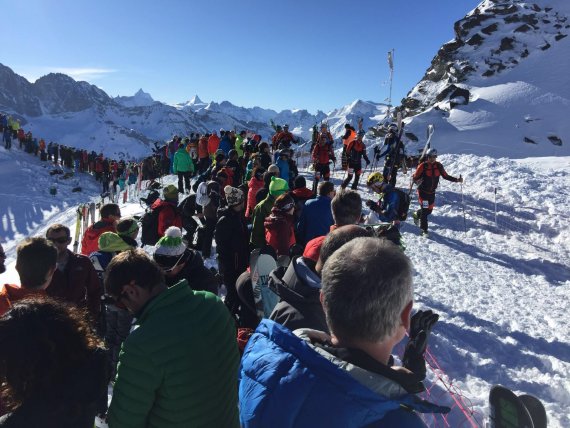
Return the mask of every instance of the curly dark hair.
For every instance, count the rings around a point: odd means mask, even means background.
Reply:
[[[63,396],[70,377],[81,367],[85,367],[97,349],[103,350],[103,342],[93,331],[88,321],[87,312],[74,306],[61,303],[48,297],[37,296],[19,301],[0,319],[0,389],[3,403],[7,409],[13,411],[25,402]]]

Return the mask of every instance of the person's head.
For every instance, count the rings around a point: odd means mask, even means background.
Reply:
[[[237,188],[228,185],[224,187],[224,192],[226,201],[229,207],[238,212],[242,210],[244,206],[245,197],[243,191]]]
[[[275,197],[279,196],[287,192],[288,192],[289,188],[287,181],[283,179],[277,177],[273,177],[271,178],[271,182],[269,185],[269,194]]]
[[[427,158],[428,162],[433,163],[437,160],[438,153],[436,149],[434,148],[430,148],[426,153]]]
[[[95,349],[103,347],[103,343],[97,336],[88,322],[88,315],[76,306],[59,302],[46,297],[34,297],[18,301],[0,320],[0,388],[4,405],[11,411],[28,402],[44,402],[50,397],[58,397],[70,392],[65,390],[68,384],[70,373],[85,368],[86,362],[90,360]],[[105,383],[103,372],[101,383]],[[94,385],[93,390],[101,390]]]
[[[364,130],[359,130],[357,134],[357,138],[359,141],[363,141],[362,140],[365,134]]]
[[[320,129],[321,127],[321,132],[325,132],[327,131],[327,127],[326,123],[322,123]]]
[[[288,149],[282,149],[279,154],[279,157],[284,160],[285,160],[289,159],[290,155],[290,153]]]
[[[289,214],[293,214],[295,206],[293,198],[287,193],[284,193],[276,198],[274,204],[274,208],[280,212]]]
[[[362,211],[362,200],[359,193],[356,191],[348,189],[341,189],[332,200],[331,207],[333,218],[336,226],[341,226],[358,223],[361,217]]]
[[[322,270],[321,300],[329,329],[339,343],[350,344],[388,344],[390,349],[404,337],[410,323],[410,316],[413,303],[413,271],[411,262],[398,247],[388,241],[371,237],[355,238],[342,246],[329,257]]]
[[[68,245],[70,244],[72,239],[70,235],[70,229],[66,226],[62,224],[54,224],[49,227],[46,232],[46,239],[52,243],[57,249],[59,255],[64,254],[67,250]]]
[[[179,194],[178,189],[175,185],[171,184],[166,186],[163,189],[163,199],[169,202],[178,202],[178,196]]]
[[[256,180],[263,180],[263,175],[264,177],[265,170],[263,167],[259,166],[255,166],[252,171],[252,176],[255,177]]]
[[[283,131],[287,132],[289,129],[289,125],[287,124],[286,123],[283,127]]]
[[[335,197],[335,191],[334,184],[330,181],[322,181],[318,186],[318,195],[321,196],[327,196],[331,198]]]
[[[5,272],[6,270],[5,264],[6,256],[6,255],[3,248],[1,244],[0,245],[0,274]]]
[[[274,176],[279,177],[280,175],[280,171],[278,166],[274,164],[270,164],[268,168],[268,172],[272,173]]]
[[[175,226],[171,226],[165,231],[165,235],[159,239],[155,246],[153,256],[154,261],[158,264],[166,276],[176,276],[183,268],[187,260],[186,253],[187,248],[182,239],[182,233],[181,229]]]
[[[16,269],[19,275],[22,288],[33,289],[45,289],[49,284],[56,268],[58,250],[52,243],[41,237],[35,237],[31,238],[27,238],[17,246],[17,250]]]
[[[384,181],[384,178],[382,174],[378,172],[373,172],[368,178],[367,182],[367,186],[369,187],[375,192],[380,194],[385,192],[388,183]]]
[[[372,232],[355,224],[351,224],[339,227],[329,233],[324,240],[321,246],[318,260],[315,269],[319,274],[322,270],[322,268],[330,256],[338,249],[348,242],[356,238],[363,237],[372,237]]]
[[[154,261],[141,249],[133,249],[119,253],[113,258],[106,269],[105,278],[105,288],[110,295],[117,301],[125,305],[130,312],[135,313],[144,307],[149,300],[160,293],[166,288],[164,275],[159,265]]]
[[[237,160],[238,158],[238,154],[237,150],[233,149],[231,149],[228,154],[229,159],[232,160]]]
[[[263,142],[259,144],[259,152],[261,153],[270,151],[269,150],[269,144],[267,142]]]
[[[246,132],[247,131],[244,130],[240,131],[239,135],[242,137],[245,137],[246,136]]]
[[[293,188],[296,189],[305,188],[306,186],[306,180],[304,176],[300,175],[296,176],[293,183]]]
[[[126,218],[122,219],[117,223],[117,234],[122,237],[128,237],[133,239],[137,238],[139,231],[139,224],[135,219],[131,217]]]
[[[102,219],[106,219],[115,221],[115,222],[119,221],[121,217],[121,213],[120,208],[117,204],[111,203],[107,204],[104,204],[100,209],[100,216]]]

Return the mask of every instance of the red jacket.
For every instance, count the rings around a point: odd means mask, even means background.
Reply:
[[[256,195],[258,190],[264,186],[264,181],[256,179],[254,175],[248,183],[248,187],[247,204],[245,215],[246,218],[250,218],[252,216],[256,203]]]
[[[432,163],[425,161],[420,164],[414,174],[413,179],[415,181],[421,180],[421,184],[418,184],[418,190],[427,193],[435,193],[435,191],[438,186],[440,176],[449,181],[458,182],[458,178],[448,175],[445,170],[442,164],[436,161]]]
[[[182,217],[177,208],[176,204],[165,200],[158,199],[152,204],[151,209],[159,209],[158,220],[158,233],[160,237],[163,237],[167,228],[171,226],[176,226],[182,229]]]
[[[8,310],[12,308],[13,304],[22,299],[29,296],[38,295],[46,295],[45,290],[39,289],[30,289],[22,288],[16,285],[8,284],[4,284],[3,288],[0,291],[0,317],[4,315]]]
[[[103,293],[100,281],[93,265],[89,258],[82,255],[75,254],[68,250],[69,258],[67,263],[63,272],[57,268],[54,274],[52,280],[46,290],[47,294],[52,297],[77,305],[79,307],[86,307],[95,321],[100,311],[101,297]]]
[[[219,138],[216,134],[213,134],[209,137],[208,142],[208,152],[212,157],[218,149],[220,143],[220,139]]]
[[[279,211],[274,208],[273,207],[271,215],[266,218],[264,223],[265,231],[265,238],[267,243],[274,248],[278,256],[283,255],[289,255],[289,248],[296,243],[294,229],[293,216]]]
[[[198,143],[198,156],[200,159],[209,157],[208,156],[208,138],[204,137],[201,137]]]
[[[312,156],[313,162],[320,164],[328,165],[330,160],[330,159],[334,159],[334,154],[330,145],[325,144],[321,145],[320,144],[316,144],[313,150]]]
[[[90,226],[88,228],[84,233],[81,243],[81,255],[89,256],[91,253],[99,250],[98,244],[98,240],[101,234],[108,231],[116,232],[116,227],[115,223],[111,220],[104,218]]]

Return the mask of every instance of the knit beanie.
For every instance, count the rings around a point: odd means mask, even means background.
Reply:
[[[165,187],[164,186],[163,193],[164,199],[169,200],[175,200],[175,202],[178,198],[178,188],[174,185],[171,184]]]
[[[228,206],[233,206],[238,205],[244,201],[244,196],[243,192],[239,189],[228,185],[224,187],[224,191],[226,199]]]
[[[119,252],[128,250],[133,248],[125,242],[117,233],[113,232],[105,232],[100,235],[98,242],[98,246],[100,251],[107,252]]]
[[[271,195],[276,197],[288,191],[289,189],[288,182],[283,179],[277,177],[273,177],[271,178],[271,182],[269,185],[269,192]]]
[[[117,227],[117,234],[120,236],[130,236],[134,231],[139,229],[139,226],[137,222],[134,218],[130,217],[126,218],[123,218],[118,222]]]
[[[170,266],[174,264],[186,250],[187,248],[186,244],[182,241],[182,233],[181,229],[175,226],[171,226],[166,231],[164,236],[158,240],[154,249],[153,258],[160,266]]]

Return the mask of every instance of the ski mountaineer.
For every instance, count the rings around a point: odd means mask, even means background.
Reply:
[[[357,136],[355,128],[351,125],[347,123],[345,126],[345,134],[341,137],[343,145],[341,159],[342,169],[345,170],[348,168],[348,160],[346,156],[346,149],[349,143],[353,141]]]
[[[412,317],[413,297],[413,268],[409,259],[392,243],[373,237],[358,237],[343,245],[328,258],[322,270],[320,298],[330,333],[305,328],[292,331],[268,319],[263,319],[251,337],[243,355],[240,369],[239,400],[241,427],[248,428],[273,426],[279,420],[279,427],[426,427],[417,413],[448,413],[450,409],[421,400],[415,395],[426,390],[422,382],[426,374],[424,355],[430,334],[438,316],[430,311],[420,311]],[[411,333],[402,359],[403,367],[393,366],[392,349],[406,336],[406,329]]]
[[[365,133],[361,128],[358,133],[357,138],[348,143],[346,147],[345,154],[348,162],[347,175],[346,179],[342,182],[341,187],[346,188],[355,175],[355,179],[351,187],[354,191],[357,189],[360,177],[362,173],[362,158],[364,158],[367,166],[371,163],[366,152],[366,147],[362,140]]]
[[[394,186],[396,185],[397,175],[397,171],[405,157],[403,144],[399,144],[398,126],[394,122],[388,126],[388,133],[386,134],[384,142],[385,150],[377,156],[377,160],[385,156],[386,157],[383,170],[383,174],[384,180]]]
[[[413,216],[415,224],[420,226],[422,236],[428,236],[428,222],[427,218],[431,213],[435,204],[435,194],[439,181],[440,176],[449,181],[463,183],[463,177],[456,178],[447,174],[442,164],[436,161],[438,153],[436,149],[431,148],[426,152],[427,161],[422,161],[413,176],[413,180],[418,187],[418,197],[420,208],[414,212]]]
[[[292,142],[293,142],[297,141],[291,132],[289,132],[289,126],[290,125],[286,124],[283,127],[283,131],[277,134],[276,138],[275,139],[276,147],[278,147],[282,145],[286,148],[290,148]]]
[[[312,152],[312,158],[315,174],[314,183],[313,187],[316,191],[316,187],[321,178],[325,181],[329,181],[330,175],[330,168],[329,164],[330,160],[336,162],[332,144],[327,144],[328,140],[326,138],[322,138],[320,134],[316,144]]]
[[[379,203],[369,200],[365,201],[367,206],[378,215],[378,219],[382,222],[389,222],[394,224],[399,227],[400,222],[398,210],[400,202],[400,198],[392,185],[383,180],[383,175],[378,172],[374,172],[369,177],[367,181],[367,186],[369,187],[375,192],[381,195]]]

